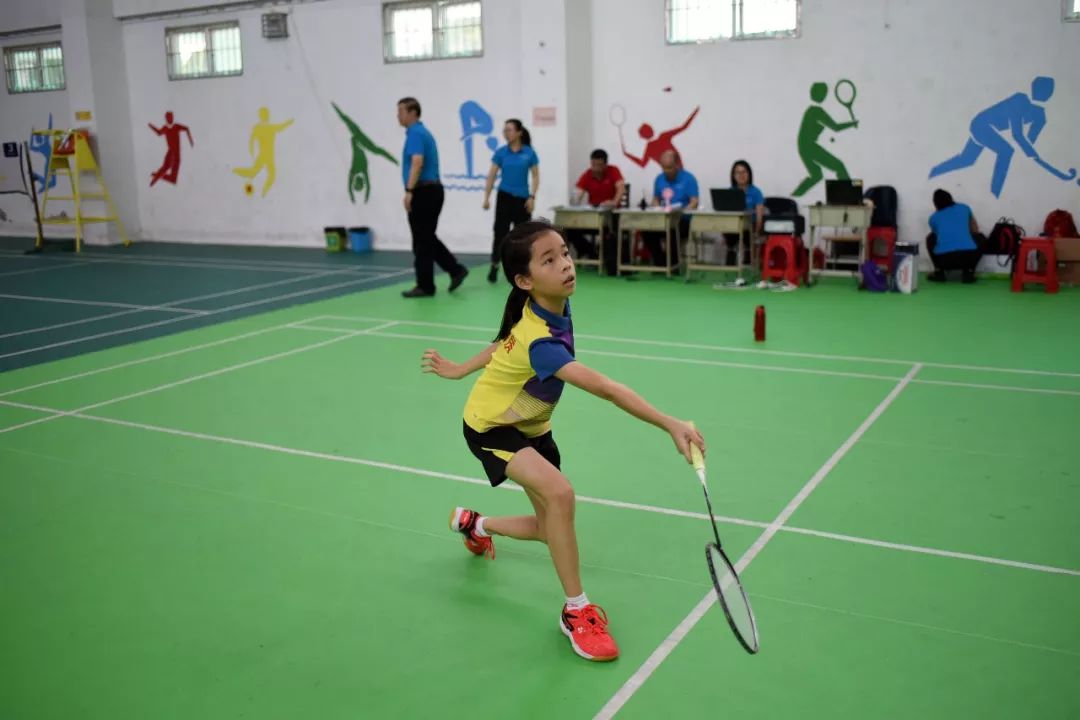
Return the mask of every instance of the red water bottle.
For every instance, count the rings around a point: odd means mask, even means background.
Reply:
[[[755,308],[754,323],[754,337],[756,342],[761,342],[765,341],[766,331],[766,319],[764,306],[760,305]]]

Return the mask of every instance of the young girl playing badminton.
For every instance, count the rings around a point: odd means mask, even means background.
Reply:
[[[461,365],[448,360],[432,349],[424,352],[422,371],[457,380],[483,368],[464,408],[464,436],[471,451],[480,461],[493,487],[510,477],[522,487],[533,505],[534,515],[487,518],[470,509],[456,508],[450,515],[450,528],[464,535],[464,544],[473,554],[494,557],[493,535],[546,543],[566,595],[559,625],[577,654],[589,660],[608,661],[618,657],[618,647],[607,630],[607,613],[590,603],[582,587],[574,522],[575,493],[560,469],[560,454],[552,435],[549,420],[567,382],[610,401],[628,413],[670,433],[679,452],[691,462],[690,442],[704,450],[703,437],[688,423],[663,414],[630,389],[577,362],[568,299],[575,289],[575,268],[563,236],[547,222],[533,221],[516,226],[503,240],[501,259],[503,272],[512,286],[495,343]]]

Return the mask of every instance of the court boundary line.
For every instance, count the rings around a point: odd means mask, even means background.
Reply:
[[[75,262],[64,264],[53,264],[47,267],[30,268],[21,270],[16,270],[0,272],[0,277],[4,277],[28,274],[67,268],[72,267],[78,267],[83,266],[83,264]]]
[[[909,360],[864,356],[852,356],[775,350],[648,339],[575,333],[576,338],[600,341],[639,344],[713,351],[810,359],[910,366],[916,364],[928,368],[1011,374],[1021,374],[1053,377],[1080,378],[1080,372],[1053,371],[1032,369],[944,363],[916,360]],[[354,320],[378,322],[397,320],[400,325],[411,325],[485,332],[490,333],[492,328],[486,327],[380,317],[339,315],[325,315],[321,319]]]
[[[56,410],[55,414],[0,429],[0,435],[6,433],[51,421],[59,418],[152,394],[216,376],[327,346],[360,335],[366,334],[378,328],[394,325],[392,321],[368,330],[359,330],[353,333],[338,336],[315,343],[311,343],[287,350],[198,374],[117,397],[79,407],[71,411]]]
[[[103,307],[122,308],[137,311],[154,311],[201,314],[206,311],[182,308],[173,308],[160,305],[144,305],[107,301],[100,301],[25,295],[5,293],[0,293],[0,299],[30,302],[36,302],[94,307]]]
[[[76,257],[52,258],[45,256],[25,256],[28,261],[45,262],[66,260],[73,261],[66,265],[40,269],[55,269],[77,267],[91,267],[95,265],[128,265],[165,268],[183,268],[213,270],[238,270],[250,272],[283,273],[298,273],[311,272],[313,268],[297,268],[250,265],[242,261],[232,262],[225,260],[217,264],[180,261],[176,262],[141,260],[134,257],[127,258],[119,256],[115,258],[105,256],[89,257],[82,255]],[[11,259],[21,259],[24,255],[0,252],[0,258]]]
[[[294,321],[265,327],[251,331],[192,346],[187,346],[170,351],[90,370],[0,392],[1,398],[57,384],[146,363],[238,341],[270,332],[285,329],[293,329]]]
[[[28,255],[24,252],[0,249],[0,257],[23,258],[34,261],[73,261],[73,265],[85,265],[96,263],[138,264],[159,266],[198,267],[206,267],[216,269],[244,269],[253,271],[284,272],[310,272],[314,270],[335,269],[333,265],[305,261],[293,262],[289,261],[249,260],[198,256],[188,257],[143,253],[126,257],[85,250],[81,255],[73,256]],[[413,269],[411,267],[373,264],[343,266],[355,270],[370,270],[374,272],[383,272],[404,269]],[[403,249],[402,253],[409,252]]]
[[[922,364],[915,364],[795,495],[734,565],[736,572],[742,573],[786,524],[789,519],[870,428],[884,413],[923,368]],[[717,602],[715,588],[709,588],[705,595],[665,638],[658,646],[600,709],[594,717],[598,720],[608,720],[616,715],[636,693],[693,629],[710,608]]]
[[[420,477],[448,480],[483,487],[490,487],[490,483],[485,479],[341,454],[295,448],[277,444],[181,429],[75,411],[62,411],[55,408],[12,401],[0,400],[0,405],[134,429],[307,458],[370,467]],[[1080,577],[1080,570],[1049,565],[888,541],[794,526],[784,525],[777,531],[853,544],[957,560],[962,560],[1042,573]],[[576,494],[577,501],[587,504],[703,521],[709,520],[706,513]],[[766,530],[771,523],[727,516],[716,515],[717,522]],[[498,489],[522,492],[522,488],[514,483],[503,483]]]
[[[406,274],[413,273],[411,268],[393,273],[387,273],[363,278],[359,278],[338,283],[234,305],[208,311],[201,315],[185,315],[145,324],[115,330],[34,347],[0,355],[0,359],[28,354],[103,338],[169,324],[194,317],[203,318],[250,307],[333,290],[353,285],[359,285],[369,282],[375,282]]]
[[[668,356],[655,356],[584,348],[577,350],[579,354],[631,359],[654,362],[667,362],[680,364],[719,367],[770,372],[782,372],[844,378],[895,382],[901,377],[853,372],[747,363]],[[1080,397],[1080,390],[1072,390],[1048,388],[1032,388],[1017,386],[914,379],[911,384],[948,386],[965,388],[995,390],[1065,396]],[[369,334],[379,337],[459,344],[486,345],[490,343],[486,340],[421,335],[406,333],[379,332]],[[293,326],[297,329],[333,333],[348,333],[348,329],[311,325],[301,322]],[[332,315],[322,319],[333,319]]]
[[[154,310],[221,297],[240,294],[257,290],[342,274],[339,270],[320,273],[316,273],[235,288],[208,294],[171,301],[152,308]],[[0,334],[0,339],[37,333],[82,324],[133,314],[145,311],[138,309],[133,309],[62,323],[3,334]],[[190,312],[208,313],[210,310],[199,310],[189,309]]]

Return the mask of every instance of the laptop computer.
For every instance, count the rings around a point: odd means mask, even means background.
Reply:
[[[746,210],[746,203],[744,191],[739,189],[722,188],[711,188],[710,192],[713,209],[719,212],[740,212]]]
[[[826,204],[846,206],[863,204],[863,180],[826,180]]]

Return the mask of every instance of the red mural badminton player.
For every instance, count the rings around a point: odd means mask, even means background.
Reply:
[[[450,513],[450,529],[463,535],[465,547],[474,554],[495,558],[494,536],[546,543],[566,598],[557,624],[579,656],[596,661],[614,660],[620,652],[609,631],[607,613],[588,599],[582,585],[574,520],[575,492],[561,468],[561,455],[553,437],[550,419],[567,383],[609,401],[632,416],[666,431],[688,463],[692,461],[691,444],[704,450],[704,439],[691,424],[660,412],[633,390],[576,361],[569,299],[576,287],[575,266],[562,234],[547,222],[529,221],[515,227],[501,243],[501,268],[511,287],[496,339],[482,352],[460,364],[442,357],[436,350],[428,349],[422,357],[422,371],[457,380],[482,369],[464,407],[463,432],[466,444],[483,467],[492,487],[510,478],[523,488],[532,506],[533,514],[507,517],[486,517],[474,510],[458,507]]]

